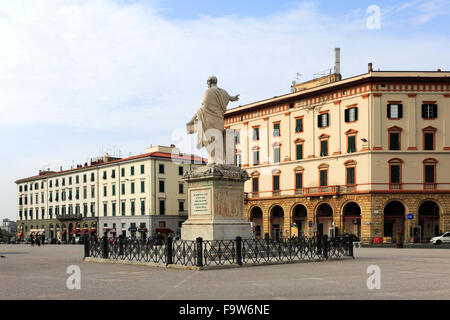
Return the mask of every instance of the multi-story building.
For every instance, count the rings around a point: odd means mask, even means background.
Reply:
[[[244,185],[247,197],[244,215],[254,223],[257,235],[289,236],[300,232],[304,234],[341,234],[345,232],[357,234],[367,244],[390,236],[394,242],[399,232],[408,242],[411,235],[418,235],[425,240],[441,232],[450,230],[450,177],[446,172],[450,166],[450,72],[433,71],[427,72],[373,71],[370,63],[368,73],[342,80],[340,74],[336,73],[307,83],[293,85],[291,93],[228,110],[225,116],[225,127],[236,130],[236,161],[249,172],[251,179]]]
[[[17,222],[9,220],[10,219],[4,218],[6,219],[3,219],[1,228],[0,229],[3,230],[8,233],[13,234],[15,235],[17,231]]]
[[[59,172],[42,171],[36,176],[17,180],[18,192],[18,230],[26,237],[31,233],[45,233],[46,237],[64,240],[72,238],[76,234],[93,234],[101,235],[105,232],[132,236],[139,234],[145,236],[158,232],[163,233],[176,232],[187,216],[185,208],[186,194],[182,176],[184,171],[204,164],[204,159],[189,155],[179,154],[173,145],[169,147],[157,146],[146,149],[148,153],[124,159],[107,157],[91,160],[90,164],[80,165],[73,169]]]

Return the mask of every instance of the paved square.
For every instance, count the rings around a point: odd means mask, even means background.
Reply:
[[[342,299],[448,299],[450,295],[450,249],[415,249],[369,248],[355,249],[356,260],[338,260],[322,262],[308,262],[284,265],[249,267],[219,270],[197,271],[179,270],[144,266],[83,262],[83,245],[68,245],[36,247],[21,245],[0,245],[0,255],[5,255],[0,260],[0,299],[201,299]],[[71,265],[78,265],[81,269],[81,290],[66,289],[66,268]],[[369,290],[365,284],[369,276],[366,272],[368,265],[378,265],[381,269],[381,290]]]

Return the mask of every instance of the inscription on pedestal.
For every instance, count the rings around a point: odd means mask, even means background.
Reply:
[[[209,189],[206,189],[202,190],[195,190],[191,191],[190,197],[191,205],[191,212],[190,210],[191,215],[196,215],[209,214],[210,212],[211,206],[210,202],[211,194],[211,190]]]

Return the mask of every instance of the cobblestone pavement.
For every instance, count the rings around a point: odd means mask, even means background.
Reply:
[[[431,249],[361,248],[355,250],[355,259],[290,264],[201,271],[179,270],[145,266],[95,263],[82,261],[83,247],[79,245],[57,245],[34,247],[23,245],[0,245],[0,254],[5,257],[0,259],[0,299],[201,299],[341,299],[448,299],[450,295],[450,253],[448,249]],[[81,268],[81,289],[70,290],[66,288],[67,266],[76,265]],[[381,270],[381,289],[368,290],[366,283],[368,278],[367,269],[369,265],[378,265]]]

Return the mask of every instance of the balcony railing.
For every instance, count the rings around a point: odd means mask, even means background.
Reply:
[[[360,192],[389,193],[417,192],[420,193],[449,193],[450,187],[450,182],[448,183],[398,183],[394,184],[388,183],[373,183],[349,185],[319,186],[313,187],[308,187],[301,189],[283,189],[275,191],[271,190],[270,191],[248,192],[246,200],[251,199],[277,197],[288,197],[303,196],[307,197],[320,196],[335,196]]]
[[[82,218],[82,214],[56,214],[56,218],[59,220],[81,220]]]
[[[335,195],[339,193],[339,186],[318,186],[320,187],[315,187],[305,188],[305,194],[306,196],[323,195]]]

